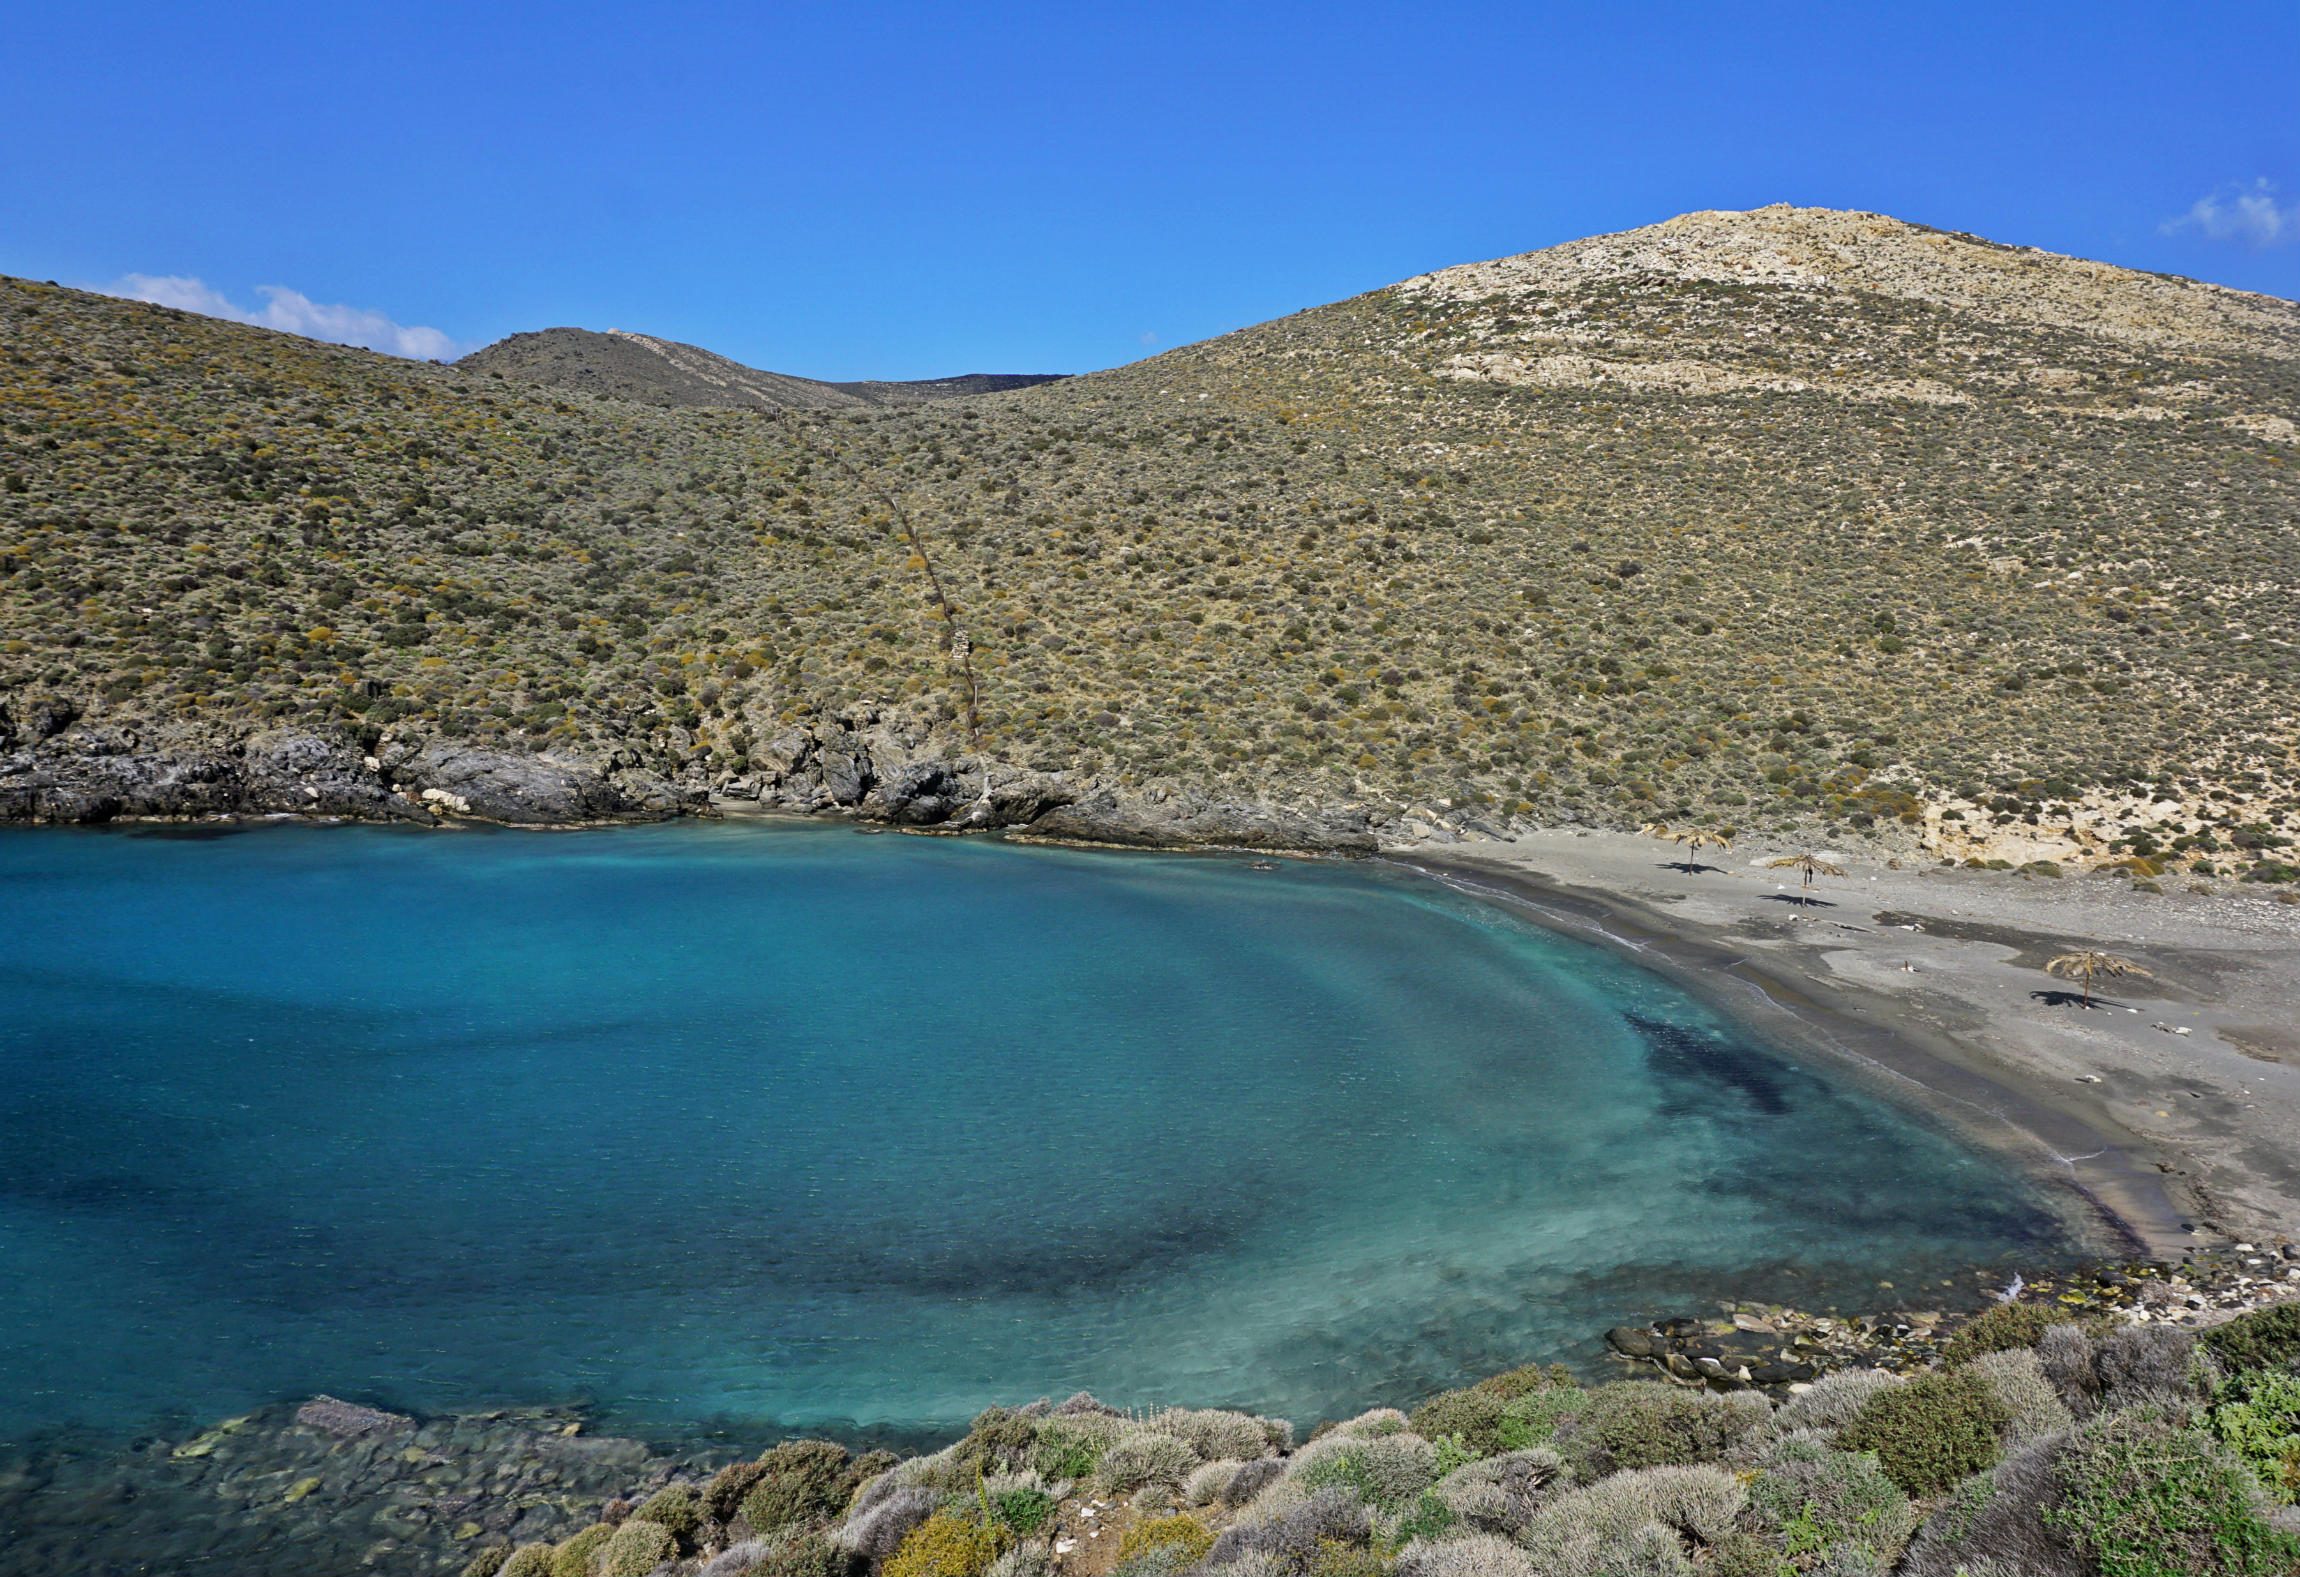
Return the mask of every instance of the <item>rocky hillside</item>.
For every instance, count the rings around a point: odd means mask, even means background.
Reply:
[[[1021,778],[1033,821],[1067,798],[1065,832],[1349,842],[1410,813],[1434,825],[1565,820],[1893,830],[1958,853],[2144,854],[2278,876],[2294,833],[2300,625],[2300,306],[1855,214],[1781,208],[1709,215],[1427,276],[1099,375],[904,408],[675,409],[474,370],[430,367],[20,281],[0,286],[0,682],[9,696],[8,814],[149,806],[88,763],[199,759],[221,797],[264,774],[250,737],[334,740],[334,771],[405,806],[426,787],[485,807],[493,778],[395,777],[389,758],[516,764],[655,808],[710,789],[936,821]]]
[[[977,374],[922,381],[831,383],[757,370],[693,346],[621,330],[598,333],[573,327],[516,334],[464,357],[458,364],[465,369],[559,388],[656,405],[727,408],[824,410],[913,405],[1058,381],[1059,375]]]

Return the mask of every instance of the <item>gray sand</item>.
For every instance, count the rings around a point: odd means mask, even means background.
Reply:
[[[1886,1092],[1929,1108],[2054,1183],[2113,1240],[2169,1255],[2213,1237],[2274,1238],[2300,1229],[2300,906],[2276,903],[2274,891],[2219,882],[2204,896],[2171,876],[2157,896],[2101,874],[2050,878],[1943,867],[1924,855],[1858,849],[1814,850],[1848,874],[1818,879],[1811,908],[1799,904],[1799,874],[1762,868],[1765,859],[1799,851],[1753,841],[1693,858],[1668,842],[1630,834],[1545,830],[1508,841],[1400,844],[1384,852],[1560,927],[1625,945],[1723,1005],[1754,1012],[1812,1055],[1837,1057]],[[2090,1011],[2079,1005],[2079,984],[2045,975],[2044,960],[2085,945],[2143,964],[2154,977],[2099,981]]]

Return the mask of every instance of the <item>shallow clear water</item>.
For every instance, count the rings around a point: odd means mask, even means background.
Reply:
[[[1399,1399],[1519,1361],[1586,1356],[1602,1327],[1743,1291],[1816,1302],[2060,1245],[2053,1219],[1999,1165],[1768,1053],[1657,977],[1381,867],[1094,853],[737,822],[552,835],[280,826],[209,837],[177,829],[0,835],[0,1440],[65,1426],[131,1427],[163,1412],[209,1417],[319,1390],[431,1412],[500,1402],[591,1401],[624,1428],[928,1425],[1083,1386],[1113,1401],[1244,1405],[1306,1421]]]

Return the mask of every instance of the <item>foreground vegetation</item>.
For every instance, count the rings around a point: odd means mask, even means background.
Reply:
[[[1940,1367],[1908,1377],[1860,1368],[1833,1374],[1777,1406],[1763,1394],[1630,1382],[1582,1388],[1561,1370],[1520,1369],[1428,1400],[1410,1414],[1384,1408],[1321,1430],[1298,1448],[1285,1422],[1220,1411],[1115,1412],[1088,1398],[983,1413],[963,1440],[930,1456],[855,1458],[828,1442],[795,1442],[696,1482],[671,1482],[563,1542],[481,1550],[465,1577],[628,1577],[698,1571],[719,1577],[1411,1577],[1857,1577],[2290,1577],[2300,1560],[2300,1304],[2284,1303],[2198,1335],[2169,1327],[2078,1325],[2046,1305],[2007,1305],[1970,1324]]]
[[[369,354],[18,280],[0,284],[0,750],[73,724],[240,731],[292,722],[382,739],[441,737],[634,761],[696,787],[743,779],[779,731],[872,707],[934,731],[935,745],[1134,790],[1179,787],[1275,803],[1429,809],[1490,820],[1920,827],[1930,835],[2083,831],[2083,849],[2277,877],[2291,872],[2300,612],[2292,411],[2300,402],[2300,308],[2021,252],[1858,215],[1718,215],[1429,277],[1083,379],[911,408],[788,412],[662,408]],[[1802,248],[1839,262],[1829,280],[1763,260]]]

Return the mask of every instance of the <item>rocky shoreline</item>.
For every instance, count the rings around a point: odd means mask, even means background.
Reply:
[[[435,1577],[493,1568],[514,1548],[565,1543],[585,1529],[619,1522],[658,1496],[702,1493],[745,1465],[729,1448],[670,1449],[590,1429],[583,1411],[559,1406],[420,1418],[319,1395],[188,1430],[160,1431],[119,1450],[62,1442],[0,1459],[0,1575],[231,1572],[237,1577],[320,1577],[369,1572]],[[1678,1314],[1604,1333],[1612,1378],[1641,1377],[1681,1391],[1721,1396],[1750,1391],[1785,1407],[1828,1376],[1868,1370],[1911,1378],[1965,1360],[1958,1334],[2004,1303],[1985,1300],[1971,1308],[1839,1316],[1773,1305],[1721,1304],[1717,1318]],[[2300,1246],[2290,1241],[2209,1247],[2178,1261],[2104,1262],[2010,1288],[2014,1306],[2097,1330],[2155,1325],[2197,1331],[2300,1298]],[[1116,1550],[1091,1547],[1135,1507],[1083,1499],[1060,1520],[1084,1553],[1055,1569],[1097,1577],[1115,1565]],[[848,1476],[876,1474],[898,1460],[858,1439],[825,1450],[857,1449]],[[702,1557],[644,1568],[665,1573],[718,1572]],[[1330,1421],[1303,1431],[1313,1441],[1336,1429]]]
[[[1300,809],[1220,799],[1155,786],[1138,790],[947,750],[924,727],[868,711],[791,728],[752,749],[741,772],[712,771],[707,752],[665,754],[650,748],[526,752],[497,745],[382,732],[364,739],[326,728],[281,727],[249,733],[216,727],[85,718],[64,701],[0,707],[0,823],[85,825],[127,820],[286,815],[423,825],[465,820],[529,827],[570,827],[712,814],[715,807],[835,816],[892,826],[955,832],[1011,829],[1054,840],[1133,847],[1233,847],[1275,851],[1369,854],[1377,850],[1377,822],[1363,809]]]

